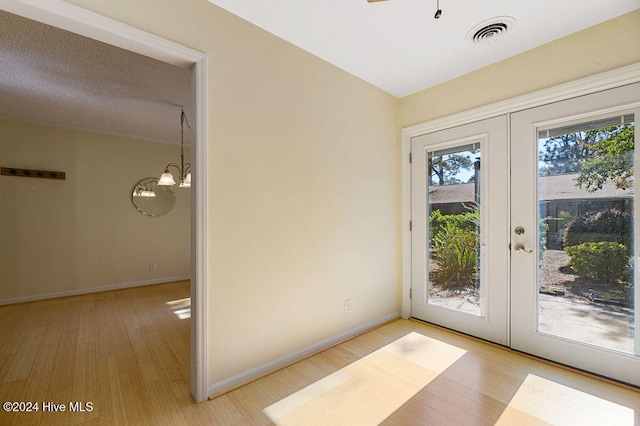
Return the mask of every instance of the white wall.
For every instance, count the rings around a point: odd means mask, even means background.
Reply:
[[[57,180],[0,176],[0,299],[0,303],[20,299],[159,280],[190,275],[190,195],[187,189],[176,189],[176,207],[165,216],[151,217],[139,213],[131,201],[132,188],[143,178],[159,176],[166,164],[179,156],[179,147],[112,136],[4,120],[0,120],[0,166],[66,172],[66,180]],[[156,271],[150,273],[148,263],[157,264]]]

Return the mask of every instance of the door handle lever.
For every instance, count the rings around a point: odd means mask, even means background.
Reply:
[[[533,253],[533,250],[527,249],[525,248],[523,244],[522,244],[519,243],[514,246],[514,251],[519,252]]]

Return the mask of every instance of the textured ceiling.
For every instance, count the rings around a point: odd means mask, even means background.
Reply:
[[[0,11],[0,117],[119,135],[166,143],[180,144],[180,105],[184,106],[186,115],[190,118],[191,71],[37,22]],[[185,143],[189,142],[190,132],[185,128]]]
[[[434,0],[393,0],[370,3],[364,0],[208,0],[212,3],[298,46],[364,80],[398,97],[402,97],[467,73],[588,27],[640,8],[639,0],[438,0],[442,13],[439,19],[434,19],[438,2]],[[512,17],[516,24],[501,38],[493,38],[489,43],[477,45],[467,39],[467,34],[479,24],[502,16]]]

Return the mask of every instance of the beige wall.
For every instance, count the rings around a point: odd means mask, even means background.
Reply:
[[[132,189],[142,178],[159,176],[165,164],[179,156],[179,147],[60,128],[0,120],[0,157],[2,166],[66,172],[66,180],[41,179],[0,176],[0,301],[150,281],[190,275],[189,190],[176,190],[177,200],[175,208],[164,216],[151,218],[137,211],[131,200]],[[149,272],[148,263],[157,263],[156,272]]]
[[[208,325],[210,384],[395,312],[399,312],[399,142],[396,117],[399,100],[202,0],[147,0],[131,1],[73,0],[78,5],[208,54],[208,86],[209,240]],[[343,314],[343,302],[351,297],[354,311],[349,315]]]
[[[511,98],[538,90],[635,63],[640,62],[640,10],[633,12],[576,33],[428,89],[402,99],[399,115],[399,128],[405,127]]]

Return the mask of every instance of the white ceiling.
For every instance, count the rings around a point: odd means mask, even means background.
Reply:
[[[402,97],[427,88],[628,12],[640,8],[640,0],[438,0],[443,14],[438,20],[434,19],[437,0],[393,0],[371,3],[365,0],[208,0],[214,4],[280,37],[397,97]],[[517,23],[503,37],[486,44],[474,44],[466,39],[467,33],[478,24],[499,16],[513,17]]]
[[[5,12],[0,12],[0,117],[17,120],[112,134],[165,143],[180,144],[180,114],[182,105],[190,118],[191,71],[37,22]],[[185,128],[185,144],[189,144],[190,132]]]

